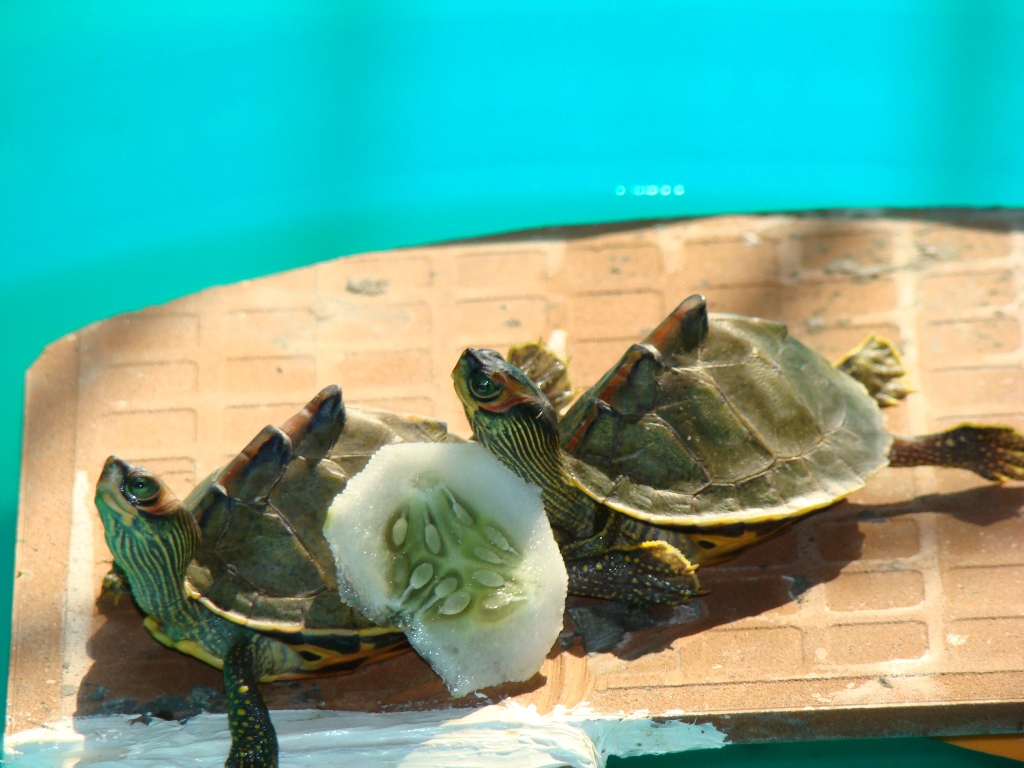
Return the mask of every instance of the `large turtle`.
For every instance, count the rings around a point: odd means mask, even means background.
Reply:
[[[886,432],[879,407],[901,396],[899,358],[889,345],[874,338],[835,366],[789,335],[784,324],[728,314],[708,315],[703,295],[690,297],[577,400],[560,422],[548,401],[521,371],[491,350],[466,349],[451,375],[476,437],[518,475],[542,488],[546,509],[568,569],[570,593],[642,604],[682,604],[701,592],[694,568],[729,556],[804,515],[836,501],[859,488],[880,468],[927,464],[968,469],[992,481],[1024,480],[1024,435],[1009,427],[965,424],[939,434],[902,438]]]
[[[277,766],[277,740],[256,683],[347,670],[400,653],[409,646],[398,629],[376,626],[339,598],[334,560],[322,532],[329,504],[380,446],[391,443],[461,441],[448,433],[444,422],[368,409],[345,409],[339,388],[329,386],[281,428],[266,427],[234,460],[199,484],[182,502],[151,472],[112,456],[107,460],[97,487],[96,500],[117,575],[107,581],[107,588],[117,588],[118,576],[124,577],[152,635],[160,642],[223,670],[232,743],[227,766]]]

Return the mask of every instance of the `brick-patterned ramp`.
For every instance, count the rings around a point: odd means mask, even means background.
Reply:
[[[51,345],[29,373],[20,516],[8,727],[16,732],[63,716],[124,707],[124,696],[148,703],[163,693],[187,696],[198,684],[219,687],[219,672],[160,647],[146,635],[131,601],[97,605],[98,588],[110,561],[90,494],[103,460],[111,451],[161,472],[180,494],[221,464],[267,423],[279,423],[328,382],[342,384],[347,401],[441,417],[464,435],[468,432],[448,374],[465,345],[497,347],[565,330],[576,382],[590,383],[685,296],[701,290],[713,309],[784,320],[800,338],[834,359],[872,331],[899,342],[915,391],[888,415],[893,432],[926,432],[964,420],[1024,425],[1021,306],[1024,295],[1024,214],[938,212],[913,217],[807,216],[728,217],[644,226],[568,230],[351,257],[202,293],[90,326]],[[703,580],[713,593],[692,606],[662,613],[609,652],[586,654],[579,643],[553,653],[533,681],[486,692],[546,709],[588,702],[595,710],[669,712],[712,723],[735,741],[865,735],[1017,732],[1024,710],[1024,487],[990,487],[963,472],[919,468],[884,471],[850,501],[818,514],[725,566],[704,569]],[[346,676],[264,687],[273,708],[349,709],[450,706],[444,688],[420,659],[410,654]]]

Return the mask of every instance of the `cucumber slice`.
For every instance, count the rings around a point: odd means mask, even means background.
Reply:
[[[524,482],[479,444],[403,443],[382,447],[330,506],[324,530],[337,562],[341,595],[377,623],[401,627],[407,634],[413,647],[428,661],[456,697],[501,682],[527,680],[537,672],[561,630],[568,576],[544,511],[539,488]]]

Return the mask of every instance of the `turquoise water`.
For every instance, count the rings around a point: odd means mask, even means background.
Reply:
[[[549,225],[736,212],[839,207],[1024,206],[1024,4],[1013,2],[684,2],[601,2],[299,3],[65,3],[0,1],[0,298],[4,326],[0,346],[0,573],[12,573],[23,372],[47,342],[88,322],[207,287],[358,251]],[[0,579],[0,636],[7,636],[11,579]]]

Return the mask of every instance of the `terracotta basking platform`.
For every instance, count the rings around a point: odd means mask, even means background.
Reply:
[[[915,391],[888,415],[893,432],[922,433],[968,421],[1024,426],[1024,353],[1020,342],[1024,291],[1024,214],[927,213],[908,218],[823,216],[728,217],[635,227],[567,230],[345,258],[200,294],[90,326],[52,344],[29,371],[7,730],[12,733],[75,714],[147,710],[176,716],[221,681],[219,672],[158,646],[144,631],[132,601],[96,602],[110,558],[90,495],[103,460],[112,452],[160,472],[180,494],[228,459],[267,423],[280,423],[327,383],[341,383],[348,402],[437,416],[469,435],[448,374],[465,345],[498,347],[564,330],[575,381],[588,385],[689,293],[704,292],[712,309],[783,320],[804,341],[834,359],[872,331],[899,342]],[[723,566],[702,570],[711,595],[683,609],[633,613],[593,603],[573,602],[562,642],[533,681],[485,691],[489,702],[509,697],[545,712],[560,704],[608,712],[644,710],[713,725],[733,742],[848,736],[1019,732],[1024,703],[1024,487],[992,487],[961,471],[886,469],[865,490]],[[411,653],[344,676],[264,686],[271,709],[387,710],[477,706],[479,696],[453,701],[424,662]]]

